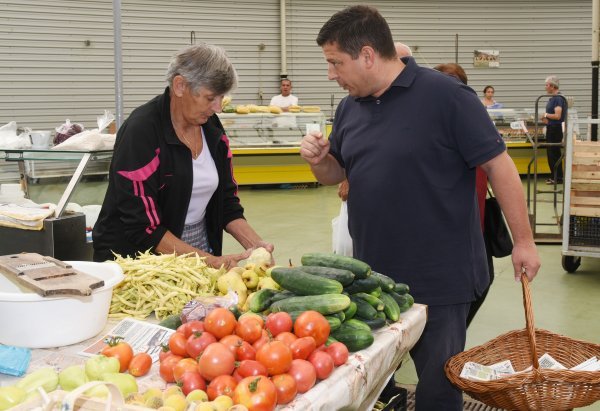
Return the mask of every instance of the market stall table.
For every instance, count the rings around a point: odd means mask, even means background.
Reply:
[[[427,319],[427,306],[415,303],[411,309],[401,314],[401,320],[374,332],[375,340],[369,348],[353,353],[346,364],[336,368],[329,378],[319,382],[309,391],[296,397],[294,401],[284,407],[280,406],[277,410],[358,410],[371,409],[388,380],[398,367],[406,354],[416,344],[422,333]],[[60,370],[70,365],[83,363],[86,358],[76,354],[106,334],[116,325],[117,321],[109,321],[103,333],[91,339],[78,344],[54,349],[32,349],[32,358],[28,372],[47,366],[55,367]],[[137,379],[141,391],[153,386],[163,389],[168,385],[158,375],[158,363],[154,363],[148,376]],[[0,374],[0,386],[13,384],[18,378]]]

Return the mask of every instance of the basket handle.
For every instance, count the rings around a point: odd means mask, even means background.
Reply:
[[[524,271],[521,275],[521,279],[523,295],[523,303],[525,311],[525,316],[527,333],[530,346],[530,350],[532,357],[532,362],[533,368],[537,370],[539,368],[538,357],[536,347],[535,327],[534,325],[533,312],[531,300],[531,295],[529,285],[529,281],[527,276]]]

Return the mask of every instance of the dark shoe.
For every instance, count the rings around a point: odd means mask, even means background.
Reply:
[[[388,385],[381,394],[378,400],[384,405],[383,411],[405,411],[407,408],[407,404],[408,392],[405,388],[394,386],[390,386]]]

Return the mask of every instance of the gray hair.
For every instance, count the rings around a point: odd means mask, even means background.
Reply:
[[[232,90],[237,84],[238,79],[236,71],[223,48],[205,43],[201,43],[184,48],[176,53],[171,60],[166,75],[166,80],[172,89],[174,76],[181,75],[186,81],[190,87],[192,94],[197,94],[203,87],[219,95],[225,94]]]

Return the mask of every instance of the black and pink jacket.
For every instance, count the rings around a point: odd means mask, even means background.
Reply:
[[[113,252],[123,256],[133,256],[139,251],[153,250],[159,243],[167,230],[179,238],[182,233],[191,195],[193,174],[191,152],[177,137],[171,123],[169,87],[164,93],[134,110],[118,130],[109,176],[109,184],[98,220],[93,230],[94,261],[114,260]],[[214,255],[221,255],[224,229],[229,222],[244,217],[232,171],[232,156],[226,134],[217,116],[213,115],[203,126],[208,147],[216,165],[219,178],[219,184],[207,207],[206,218],[208,237]]]

